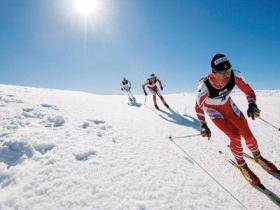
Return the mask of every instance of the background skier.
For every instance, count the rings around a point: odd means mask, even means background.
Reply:
[[[142,86],[145,96],[147,96],[147,91],[146,93],[145,87],[147,86],[149,90],[152,94],[153,95],[153,99],[154,105],[156,109],[159,109],[156,99],[156,95],[158,95],[161,100],[166,107],[169,108],[169,106],[165,101],[158,87],[157,86],[157,82],[159,83],[161,91],[162,89],[163,91],[163,87],[161,81],[154,75],[156,74],[151,74],[150,76],[145,82]]]
[[[229,61],[224,54],[216,54],[211,61],[212,72],[202,80],[198,88],[198,92],[195,107],[197,116],[201,123],[201,136],[211,138],[211,132],[206,123],[205,119],[204,110],[205,110],[215,125],[229,137],[230,141],[230,148],[238,164],[243,175],[252,185],[256,185],[260,183],[259,179],[248,167],[243,157],[243,151],[241,141],[242,136],[245,140],[246,144],[250,151],[252,152],[256,162],[261,165],[264,169],[270,173],[273,173],[277,171],[276,166],[261,156],[261,154],[256,140],[251,131],[243,114],[235,104],[229,95],[235,86],[237,85],[240,90],[245,93],[248,103],[247,115],[253,119],[253,120],[260,115],[260,111],[257,106],[255,93],[248,83],[246,83],[240,72],[232,69]]]
[[[132,95],[131,90],[131,82],[124,77],[122,81],[121,82],[121,90],[125,92],[128,96],[131,103],[134,102],[136,102],[136,100],[134,96]]]

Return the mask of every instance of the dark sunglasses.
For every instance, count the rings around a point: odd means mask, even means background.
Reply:
[[[232,69],[230,67],[230,69],[222,71],[215,71],[213,72],[221,75],[223,75],[227,73],[231,72]]]

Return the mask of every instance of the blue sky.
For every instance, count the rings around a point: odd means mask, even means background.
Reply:
[[[133,82],[134,92],[140,92],[142,82],[152,73],[158,75],[165,85],[165,93],[180,92],[195,92],[197,81],[210,70],[210,60],[215,53],[222,52],[228,56],[234,68],[241,70],[247,81],[256,89],[280,89],[279,81],[280,75],[280,2],[276,0],[223,0],[212,1],[208,0],[201,1],[181,0],[99,0],[103,4],[103,10],[96,15],[88,16],[86,28],[83,17],[72,9],[72,0],[0,0],[0,83],[40,87],[88,91],[98,93],[118,93],[120,81],[124,75]]]

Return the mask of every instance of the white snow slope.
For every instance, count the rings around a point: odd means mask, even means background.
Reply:
[[[179,136],[199,133],[199,126],[195,118],[194,105],[195,94],[181,94],[165,95],[166,99],[174,111],[167,110],[158,102],[163,111],[156,111],[152,106],[151,96],[147,97],[147,106],[144,105],[144,95],[136,96],[138,104],[129,106],[127,97],[118,95],[106,96],[79,92],[0,85],[0,209],[36,210],[41,209],[69,210],[88,209],[140,209],[240,209],[244,208],[233,196],[249,209],[279,209],[267,197],[250,186],[236,169],[228,163],[218,152],[220,150],[232,157],[227,145],[229,139],[208,120],[213,136],[211,141],[198,137],[175,139],[176,145],[167,136]],[[280,167],[280,132],[258,120],[248,119],[250,126],[257,139],[263,155]],[[280,91],[257,91],[257,99],[263,118],[279,126],[280,122]],[[261,179],[263,184],[280,196],[280,181],[265,172],[259,166],[248,160],[248,164]],[[248,108],[245,96],[237,91],[232,97],[243,112]],[[220,183],[215,182],[198,164]]]

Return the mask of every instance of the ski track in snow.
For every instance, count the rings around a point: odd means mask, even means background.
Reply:
[[[175,140],[180,149],[167,138],[171,136],[189,135],[199,133],[199,124],[196,119],[193,105],[195,94],[178,94],[166,95],[166,99],[172,109],[166,109],[159,100],[160,111],[155,110],[152,105],[152,100],[149,95],[145,105],[143,96],[136,96],[137,102],[131,105],[125,96],[104,96],[81,92],[0,85],[0,204],[0,209],[126,209],[242,209],[239,203],[197,166],[193,159],[202,166],[249,209],[278,209],[275,205],[262,194],[251,187],[231,165],[227,164],[223,157],[218,154],[219,149],[232,157],[227,147],[228,139],[208,120],[213,136],[211,141],[196,137]],[[248,120],[257,139],[264,156],[280,166],[279,145],[280,132],[275,130],[258,120]],[[265,119],[279,125],[279,99],[280,91],[258,91],[257,96],[258,104]],[[280,195],[280,183],[253,163],[247,162],[268,188]],[[235,92],[233,98],[244,114],[248,106],[245,97],[239,92]]]

